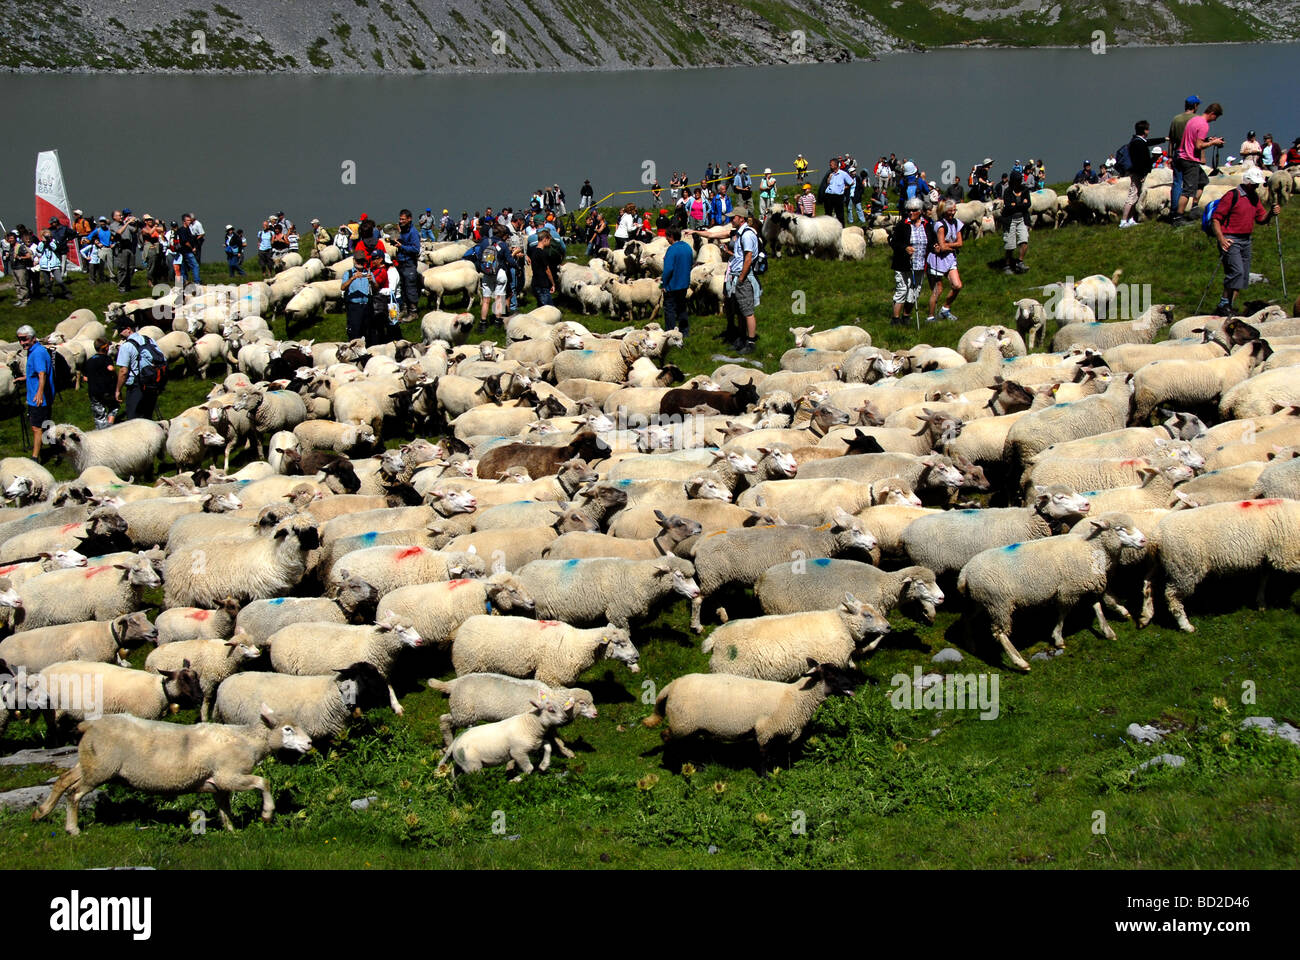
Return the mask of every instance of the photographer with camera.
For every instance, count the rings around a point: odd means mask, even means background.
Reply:
[[[129,208],[113,211],[113,223],[109,229],[112,240],[114,270],[120,292],[127,293],[131,289],[135,263],[135,253],[138,242],[140,225],[138,219],[132,215]]]

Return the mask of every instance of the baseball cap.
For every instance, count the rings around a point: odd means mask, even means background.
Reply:
[[[1250,130],[1247,134],[1247,138],[1250,139],[1255,137],[1256,136],[1256,132],[1252,130]]]
[[[1185,103],[1189,103],[1195,105],[1201,102],[1199,97],[1195,95],[1191,95],[1185,98]]]
[[[749,209],[743,205],[740,205],[733,208],[731,212],[731,217],[739,216],[746,219],[749,215]]]
[[[132,212],[130,208],[123,208],[122,212],[123,216],[128,216]]]
[[[234,229],[233,225],[232,224],[228,224],[224,226],[226,230],[230,230]]]
[[[49,219],[49,223],[52,225],[58,224],[60,222],[58,216],[51,216]]]
[[[1263,185],[1265,181],[1263,172],[1260,168],[1252,166],[1245,171],[1242,176],[1242,184],[1248,184]]]
[[[80,209],[74,209],[73,212],[75,214],[81,215],[84,212]]]
[[[97,222],[102,223],[108,223],[108,218],[102,215],[97,218]]]

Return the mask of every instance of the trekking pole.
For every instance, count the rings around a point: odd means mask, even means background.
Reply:
[[[1280,235],[1280,218],[1275,218],[1275,232],[1277,244],[1279,260],[1279,267],[1281,275],[1282,290],[1284,299],[1288,299]]]
[[[1216,259],[1215,267],[1204,289],[1194,314],[1199,315],[1204,300],[1209,290],[1218,274],[1219,268],[1222,266],[1221,261]]]

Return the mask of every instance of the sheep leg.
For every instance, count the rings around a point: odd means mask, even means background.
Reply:
[[[701,618],[703,594],[692,599],[691,608],[691,629],[698,634],[703,632]]]
[[[576,757],[576,754],[566,746],[561,738],[555,735],[552,739],[553,739],[555,746],[562,756],[569,759]]]
[[[200,722],[208,722],[211,704],[215,698],[215,686],[209,694],[205,695],[200,706]]]
[[[1195,628],[1188,619],[1181,598],[1177,589],[1173,584],[1167,584],[1165,588],[1165,595],[1167,606],[1174,617],[1180,629],[1188,633],[1195,633]]]
[[[1114,640],[1116,636],[1113,630],[1106,621],[1102,602],[1098,601],[1093,604],[1097,619],[1098,625],[1104,637],[1109,640]]]
[[[64,792],[69,789],[80,785],[82,778],[82,769],[79,762],[58,778],[47,797],[33,812],[31,818],[33,822],[39,821],[50,813]]]
[[[543,758],[537,769],[543,773],[549,768],[552,754],[552,748],[549,741],[543,741]]]
[[[452,719],[450,713],[445,713],[439,717],[439,725],[443,735],[444,743],[444,748],[450,748],[453,738],[453,730]]]
[[[1261,572],[1256,601],[1257,609],[1263,611],[1266,607],[1266,595],[1269,572],[1267,568],[1263,568]]]
[[[1063,635],[1063,630],[1068,608],[1063,605],[1058,609],[1058,618],[1051,635],[1055,648],[1062,648],[1066,645]]]
[[[1001,629],[995,629],[995,636],[1012,662],[1017,668],[1027,672],[1031,669],[1029,664],[1012,644],[1007,633]]]
[[[215,793],[218,812],[223,828],[232,832],[235,830],[232,812],[230,808],[231,798],[230,792],[226,791],[219,791]]]
[[[1136,626],[1140,628],[1144,627],[1150,623],[1153,617],[1154,611],[1154,603],[1151,577],[1144,578],[1142,595],[1143,599],[1141,613]]]
[[[1125,619],[1130,618],[1130,614],[1126,607],[1122,604],[1108,591],[1102,595],[1102,601],[1109,610],[1115,615]]]
[[[390,682],[387,686],[390,698],[390,705],[394,712],[400,716],[404,713],[403,709]]]
[[[517,765],[520,771],[515,777],[511,778],[510,782],[520,782],[523,777],[531,773],[534,768],[526,748],[513,748],[511,751],[512,758]]]

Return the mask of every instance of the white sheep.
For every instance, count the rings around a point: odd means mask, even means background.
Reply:
[[[67,807],[65,830],[71,835],[79,835],[78,812],[80,801],[96,787],[116,778],[141,791],[168,794],[215,791],[221,821],[227,830],[234,830],[230,807],[230,792],[242,790],[259,790],[262,794],[261,818],[269,822],[274,812],[274,801],[266,781],[250,772],[259,762],[274,751],[289,750],[304,754],[312,745],[302,728],[280,720],[268,709],[263,710],[259,723],[236,727],[213,724],[187,726],[144,720],[128,716],[107,716],[83,723],[77,763],[57,779],[49,794],[33,814],[33,821],[47,816],[67,790],[72,791]]]
[[[808,217],[783,211],[774,211],[763,224],[763,236],[766,247],[780,257],[784,247],[807,258],[811,256],[838,258],[841,253],[841,235],[843,227],[835,217],[825,216]]]
[[[754,585],[754,594],[765,614],[772,615],[834,609],[845,593],[850,593],[861,602],[885,614],[900,604],[918,604],[926,622],[933,623],[937,606],[945,599],[932,571],[922,566],[910,566],[888,573],[868,564],[848,559],[813,558],[808,560],[777,564],[767,569]]]
[[[1108,573],[1123,548],[1146,548],[1146,536],[1124,515],[1113,515],[1111,520],[1096,519],[1085,521],[1091,527],[1090,536],[1054,537],[993,548],[977,554],[963,567],[958,579],[958,589],[987,616],[993,633],[1015,666],[1028,672],[1030,666],[1011,643],[1010,635],[1014,610],[1049,604],[1056,606],[1057,622],[1051,634],[1057,648],[1064,646],[1063,628],[1066,617],[1083,598],[1095,598],[1094,609],[1101,632],[1109,639],[1115,638],[1102,609],[1102,597],[1108,594]]]
[[[70,660],[125,664],[120,658],[125,648],[134,647],[157,637],[154,625],[150,624],[144,612],[136,612],[111,619],[56,625],[17,633],[0,641],[0,658],[12,668],[22,666],[30,673],[35,673],[56,662]]]
[[[451,345],[464,343],[474,324],[472,313],[450,313],[436,310],[425,314],[421,320],[421,333],[425,344],[431,344],[435,341],[440,340]]]
[[[877,608],[858,602],[851,593],[845,593],[836,609],[798,612],[731,621],[717,628],[703,642],[701,652],[711,655],[710,666],[711,672],[788,682],[802,675],[809,660],[845,668],[855,668],[854,654],[874,650],[891,627]]]
[[[1046,311],[1040,302],[1031,298],[1024,298],[1014,302],[1015,312],[1015,326],[1025,343],[1028,350],[1032,350],[1044,336],[1046,325]]]
[[[457,628],[469,617],[490,612],[519,615],[531,613],[535,604],[513,575],[502,571],[484,579],[459,579],[401,587],[385,594],[380,599],[376,614],[378,618],[394,617],[411,624],[426,643],[448,646]]]
[[[153,473],[155,462],[161,458],[166,443],[166,431],[163,426],[153,421],[141,418],[113,425],[103,430],[85,432],[72,425],[51,425],[45,432],[45,443],[50,446],[59,446],[69,454],[74,469],[79,473],[92,466],[100,465],[108,467],[120,476],[141,476]]]
[[[226,679],[218,688],[213,713],[215,719],[228,724],[248,723],[257,716],[262,704],[270,705],[278,715],[289,717],[313,740],[326,739],[339,735],[345,728],[348,718],[369,708],[389,706],[388,684],[368,663],[357,663],[322,675],[301,676],[255,671],[240,672]]]
[[[56,570],[34,577],[24,583],[21,592],[23,614],[14,627],[16,633],[41,627],[95,620],[111,620],[143,607],[141,596],[143,589],[158,586],[161,582],[149,556],[142,552],[133,559],[126,562]]]
[[[53,663],[29,678],[28,701],[43,711],[54,711],[55,729],[59,727],[64,717],[80,720],[104,714],[128,713],[143,719],[159,719],[174,706],[191,706],[200,702],[202,695],[198,677],[187,665],[176,671],[151,672],[99,662],[71,660]]]
[[[37,502],[45,500],[55,485],[54,477],[47,469],[29,458],[15,457],[0,458],[0,490],[5,498],[16,500],[18,506],[28,503]]]
[[[1089,346],[1101,352],[1124,343],[1151,343],[1162,328],[1172,322],[1173,304],[1154,304],[1134,320],[1113,322],[1069,322],[1059,328],[1053,337],[1053,351],[1061,352],[1076,346]]]
[[[374,586],[381,596],[400,587],[436,581],[443,581],[481,574],[485,568],[484,557],[473,551],[441,551],[419,546],[381,545],[353,551],[333,559],[326,580],[329,585],[341,584],[350,575],[357,576]]]
[[[532,561],[515,572],[526,593],[534,599],[538,617],[560,619],[576,624],[608,622],[623,630],[628,629],[630,618],[646,616],[656,604],[675,592],[696,601],[701,590],[694,580],[695,569],[689,561],[676,557],[662,557],[651,560],[604,558]]]
[[[1246,380],[1257,366],[1269,357],[1273,351],[1266,340],[1253,340],[1238,347],[1232,355],[1209,359],[1188,360],[1184,359],[1156,360],[1145,365],[1134,373],[1134,422],[1145,423],[1158,407],[1170,407],[1178,409],[1192,409],[1218,403],[1231,388]]]
[[[292,517],[277,525],[269,535],[245,540],[221,539],[175,551],[168,556],[164,570],[166,607],[191,606],[214,608],[228,595],[241,602],[283,595],[297,586],[306,571],[305,553],[319,544],[317,527],[302,517]]]
[[[540,746],[544,752],[539,769],[544,771],[549,765],[551,749],[547,736],[548,731],[567,722],[569,718],[561,704],[553,700],[530,701],[530,711],[507,719],[470,728],[454,740],[439,761],[440,768],[450,758],[466,773],[477,772],[488,766],[494,766],[507,763],[518,767],[520,771],[510,782],[517,782],[534,769],[528,754]]]
[[[1124,428],[1128,425],[1132,398],[1131,377],[1120,376],[1113,379],[1105,392],[1076,401],[1027,412],[1012,424],[1006,436],[1006,455],[1022,466],[1052,444]]]
[[[608,625],[583,629],[555,620],[532,620],[527,618],[475,615],[463,622],[454,633],[451,655],[458,676],[473,673],[499,673],[519,677],[532,677],[549,685],[568,686],[600,658],[622,661],[633,674],[639,672],[639,656],[626,629]]]
[[[339,664],[369,663],[387,681],[392,665],[401,649],[419,647],[423,640],[415,630],[389,617],[370,626],[305,622],[292,624],[279,629],[268,639],[272,667],[277,672],[303,676],[320,675],[338,668]],[[399,715],[404,712],[390,683],[388,689],[391,708]]]
[[[145,663],[145,670],[172,671],[188,666],[198,675],[202,696],[200,708],[200,720],[206,722],[219,685],[249,661],[259,658],[261,649],[249,642],[247,636],[236,632],[230,639],[208,638],[175,641],[158,647],[147,656]]]
[[[446,747],[451,745],[454,729],[479,723],[503,720],[529,710],[530,701],[539,701],[544,698],[556,701],[572,718],[576,713],[590,719],[597,718],[598,712],[590,692],[579,688],[553,687],[536,680],[493,673],[471,673],[445,681],[431,679],[427,682],[430,688],[447,696],[447,712],[438,717]],[[573,758],[576,754],[566,748],[562,740],[552,734],[555,745],[565,757]]]

